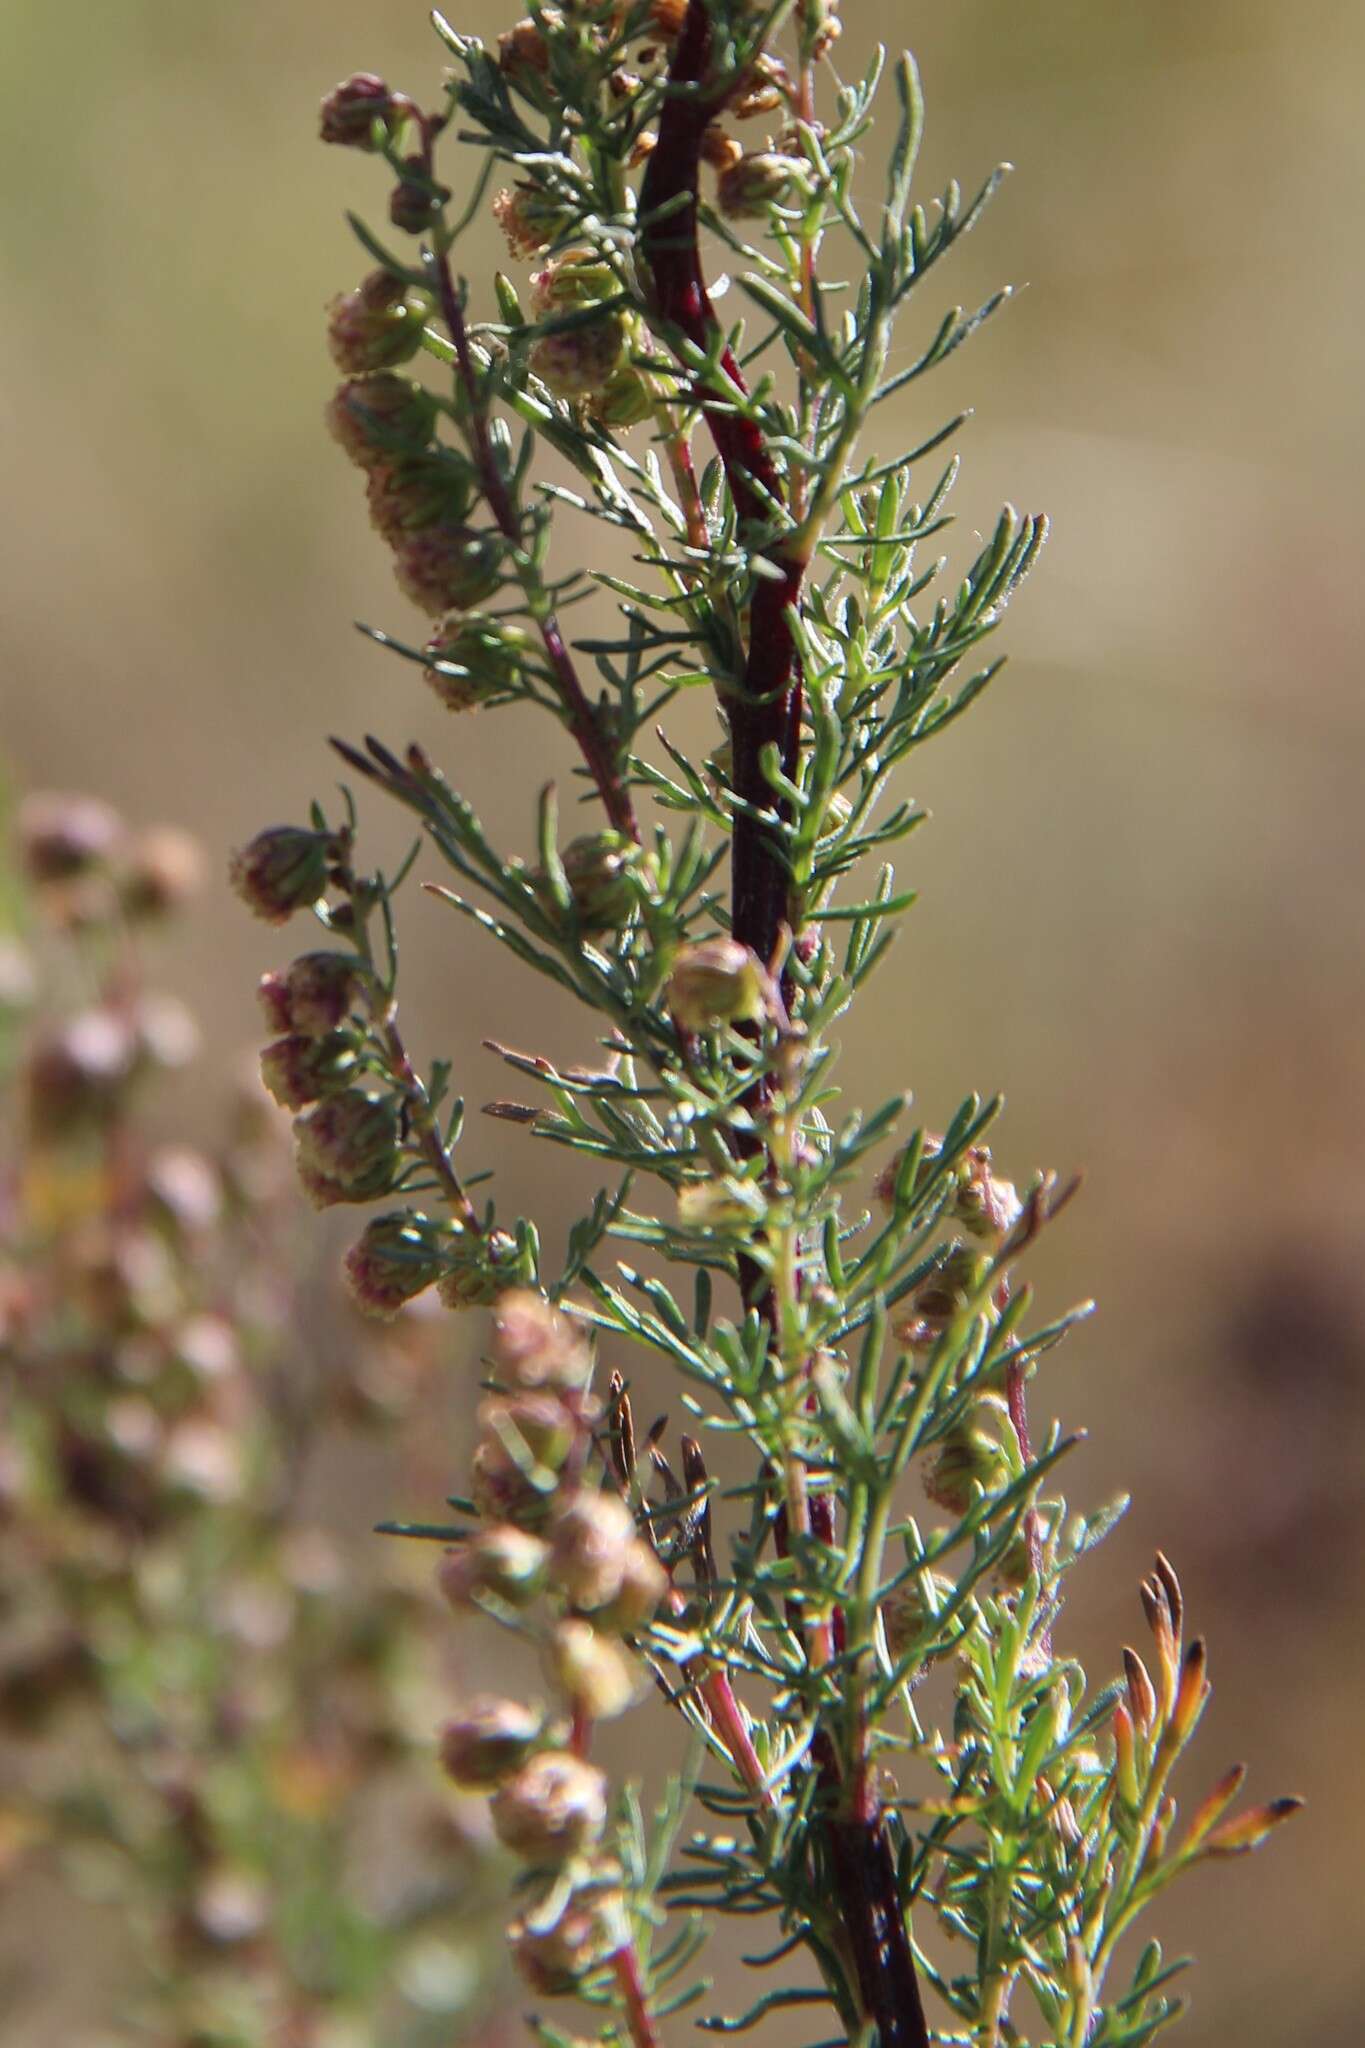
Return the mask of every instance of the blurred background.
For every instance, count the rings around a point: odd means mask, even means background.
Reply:
[[[1157,1544],[1180,1568],[1194,1627],[1210,1635],[1215,1695],[1187,1796],[1243,1756],[1256,1794],[1305,1793],[1310,1809],[1265,1855],[1179,1888],[1153,1929],[1200,1958],[1187,2048],[1351,2036],[1363,1994],[1358,1853],[1365,1812],[1361,1517],[1365,1509],[1365,919],[1358,481],[1365,459],[1357,222],[1365,149],[1358,109],[1365,17],[1345,0],[1301,12],[1259,0],[1016,7],[964,0],[904,11],[930,101],[920,197],[1007,157],[1019,167],[983,224],[930,287],[919,325],[1007,280],[1030,287],[898,415],[880,420],[882,454],[972,404],[957,506],[960,559],[1003,499],[1051,512],[1055,538],[1004,630],[1011,664],[982,707],[915,763],[911,790],[935,815],[901,863],[923,900],[846,1044],[864,1101],[909,1085],[931,1126],[971,1087],[1010,1098],[995,1150],[1006,1172],[1084,1167],[1088,1187],[1039,1260],[1047,1303],[1095,1295],[1101,1313],[1049,1369],[1035,1405],[1091,1432],[1066,1482],[1078,1505],[1130,1487],[1131,1516],[1076,1588],[1066,1642],[1104,1672],[1141,1626],[1136,1584]],[[418,0],[243,0],[229,9],[137,0],[90,9],[8,0],[6,120],[0,126],[0,389],[10,510],[0,562],[0,751],[14,787],[91,790],[134,817],[190,825],[217,855],[335,784],[326,733],[424,739],[506,846],[529,847],[528,747],[553,770],[544,734],[511,716],[451,723],[414,676],[350,630],[354,617],[413,632],[348,466],[324,436],[323,302],[366,268],[340,216],[348,204],[382,218],[385,181],[365,159],[314,144],[315,99],[357,67],[431,97],[441,61]],[[582,1027],[415,895],[409,906],[408,1028],[419,1052],[446,1051],[473,1102],[500,1091],[483,1036],[581,1055]],[[163,977],[192,995],[209,1029],[208,1075],[257,1042],[256,976],[288,956],[220,887],[210,889]],[[470,1141],[556,1233],[576,1190],[505,1123]],[[455,1328],[443,1426],[458,1458],[476,1336]],[[847,0],[847,71],[889,12]],[[337,1509],[362,1518],[422,1507],[373,1485]],[[193,1135],[213,1094],[203,1077],[181,1088],[175,1126]],[[492,226],[462,254],[471,275],[506,259]],[[512,12],[475,0],[456,25],[495,34]],[[395,821],[368,807],[371,847],[400,844]]]

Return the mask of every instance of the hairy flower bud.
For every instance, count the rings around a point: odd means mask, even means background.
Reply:
[[[322,101],[320,112],[320,137],[326,143],[369,150],[373,148],[373,130],[376,119],[388,120],[391,102],[390,91],[383,79],[371,73],[357,73],[335,87]]]
[[[888,1647],[893,1662],[899,1662],[917,1640],[930,1631],[954,1589],[951,1579],[924,1569],[908,1579],[882,1603],[881,1614]],[[925,1658],[925,1664],[934,1661],[934,1652]]]
[[[620,1646],[583,1619],[567,1619],[555,1628],[547,1645],[546,1658],[552,1677],[573,1704],[576,1712],[591,1720],[616,1718],[632,1704],[636,1692],[635,1673],[629,1658]]]
[[[625,362],[635,328],[627,309],[603,303],[619,297],[620,286],[610,267],[591,250],[573,248],[556,257],[532,278],[532,305],[539,319],[576,315],[572,322],[541,336],[530,351],[530,368],[558,396],[569,400],[599,395]]]
[[[541,1733],[541,1720],[530,1708],[516,1701],[483,1695],[470,1703],[463,1713],[445,1723],[439,1742],[442,1766],[452,1781],[464,1789],[484,1789],[504,1782],[521,1768]]]
[[[367,472],[366,497],[373,526],[391,546],[397,546],[408,533],[443,524],[463,524],[473,507],[475,492],[473,473],[467,460],[449,448],[432,448],[394,455],[393,459],[371,464]]]
[[[462,712],[515,692],[533,655],[532,635],[513,621],[477,612],[456,612],[443,619],[423,648],[431,665],[424,670],[425,678],[446,708]]]
[[[755,954],[736,939],[721,936],[682,947],[675,960],[666,988],[666,1004],[676,1023],[686,1030],[698,1031],[735,1023],[757,1021],[763,1014],[770,995],[769,977]]]
[[[349,1087],[322,1101],[295,1120],[298,1164],[305,1186],[313,1199],[325,1206],[320,1189],[329,1190],[325,1200],[367,1200],[389,1188],[398,1163],[398,1120],[394,1104]]]
[[[445,521],[400,535],[395,542],[395,573],[402,591],[415,605],[433,615],[473,608],[499,588],[502,550],[496,539],[458,523]]]
[[[334,362],[346,375],[357,376],[388,369],[408,360],[420,348],[426,310],[411,297],[405,283],[382,270],[373,272],[353,291],[335,296],[328,306],[328,346]]]
[[[265,829],[232,856],[229,871],[230,883],[251,911],[269,923],[282,924],[299,909],[310,907],[324,892],[329,864],[345,850],[342,836],[295,826],[278,826]]]
[[[622,1943],[625,1933],[622,1896],[618,1891],[592,1894],[574,1893],[551,1926],[542,1926],[536,1916],[514,1919],[508,1931],[515,1964],[532,1989],[540,1996],[569,1996],[578,1990],[584,1977]]]
[[[541,252],[568,230],[574,216],[561,203],[536,186],[520,183],[513,188],[500,190],[492,201],[492,215],[506,237],[512,257],[524,259]]]
[[[483,1529],[478,1536],[447,1554],[438,1569],[437,1578],[441,1594],[456,1610],[470,1606],[477,1595],[490,1594],[514,1609],[525,1607],[537,1597],[545,1581],[550,1552],[549,1545],[532,1534],[508,1523]]]
[[[356,1050],[348,1034],[334,1033],[320,1040],[300,1034],[289,1034],[269,1044],[260,1055],[261,1081],[275,1101],[288,1110],[301,1110],[348,1086],[356,1075]]]
[[[490,1810],[495,1831],[504,1845],[536,1866],[554,1867],[594,1846],[601,1837],[606,1821],[606,1779],[601,1771],[572,1755],[544,1752],[532,1758],[495,1793]]]
[[[99,800],[85,796],[38,792],[24,799],[18,810],[17,833],[21,858],[28,878],[37,884],[76,880],[103,866],[118,849],[125,830],[116,812]]]
[[[395,460],[399,455],[420,450],[429,443],[435,422],[435,408],[429,395],[420,386],[386,371],[350,380],[340,385],[325,409],[324,419],[333,437],[352,461],[365,468]]]
[[[622,1499],[603,1491],[583,1487],[566,1497],[551,1523],[552,1567],[556,1580],[574,1606],[589,1610],[607,1606],[620,1592],[624,1578],[626,1559],[635,1537],[634,1519]]]
[[[591,1373],[591,1356],[583,1327],[536,1292],[519,1288],[500,1297],[493,1319],[493,1354],[500,1369],[519,1386],[528,1390],[546,1388],[575,1393],[585,1385]]]
[[[720,212],[728,218],[759,218],[765,216],[773,205],[800,193],[806,183],[806,167],[800,160],[769,151],[745,155],[720,172],[717,185],[717,201]]]
[[[487,1437],[476,1446],[470,1465],[470,1494],[482,1517],[493,1522],[503,1522],[532,1531],[542,1528],[550,1512],[554,1473],[538,1472],[529,1459],[518,1459],[504,1442],[495,1437]]]
[[[409,1210],[396,1210],[373,1218],[345,1256],[344,1273],[355,1301],[365,1312],[389,1317],[440,1279],[448,1254],[453,1231],[449,1225]]]

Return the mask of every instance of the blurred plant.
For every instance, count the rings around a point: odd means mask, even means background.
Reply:
[[[916,203],[921,91],[909,57],[891,68],[896,109],[881,198],[868,205],[858,162],[886,67],[817,95],[840,28],[832,0],[578,0],[533,11],[490,48],[434,17],[452,66],[433,110],[366,73],[323,103],[323,140],[371,152],[389,168],[391,237],[352,222],[375,270],[329,309],[330,348],[345,377],[328,410],[409,599],[440,621],[423,647],[377,632],[453,709],[544,710],[574,741],[595,823],[562,843],[555,789],[542,789],[530,858],[503,854],[422,748],[339,747],[353,773],[412,811],[454,879],[434,893],[596,1018],[600,1050],[585,1069],[494,1046],[540,1098],[487,1107],[608,1174],[548,1271],[534,1224],[476,1196],[448,1064],[419,1075],[399,1034],[396,896],[421,847],[390,877],[358,862],[356,809],[262,832],[233,863],[244,900],[272,923],[311,910],[328,942],[269,984],[271,1086],[297,1112],[298,1169],[318,1204],[388,1202],[347,1262],[359,1300],[382,1314],[433,1286],[451,1308],[493,1304],[492,1373],[466,1498],[455,1498],[442,1588],[539,1645],[553,1707],[482,1696],[446,1727],[442,1755],[458,1784],[491,1787],[493,1826],[526,1867],[510,1939],[531,1986],[604,2008],[604,2036],[654,2048],[664,2018],[704,1995],[691,1963],[717,1916],[773,1914],[778,1936],[755,1966],[790,1963],[727,2032],[788,2006],[829,2005],[835,2038],[893,2047],[1025,2040],[1138,2048],[1178,2011],[1155,1943],[1118,1968],[1115,1952],[1143,1907],[1190,1864],[1255,1845],[1296,1802],[1223,1818],[1241,1775],[1225,1777],[1180,1835],[1168,1783],[1207,1697],[1202,1642],[1184,1646],[1179,1584],[1163,1558],[1142,1593],[1156,1654],[1096,1691],[1056,1647],[1066,1575],[1122,1512],[1073,1515],[1049,1488],[1074,1435],[1031,1429],[1026,1396],[1040,1362],[1085,1309],[1033,1328],[1015,1269],[1073,1191],[1045,1173],[1017,1192],[983,1142],[999,1104],[973,1100],[887,1157],[908,1097],[868,1111],[840,1106],[831,1031],[878,966],[908,905],[883,854],[923,817],[890,789],[901,763],[975,701],[1001,664],[966,671],[1043,544],[1045,521],[1007,510],[952,583],[932,554],[957,466],[925,470],[957,419],[905,454],[860,455],[887,399],[936,367],[1006,299],[945,315],[912,361],[892,367],[893,326],[996,189]],[[588,1757],[595,1724],[627,1710],[647,1673],[693,1728],[706,1774],[690,1788],[715,1828],[683,1837],[687,1773],[654,1821]],[[623,1373],[592,1394],[591,1333],[660,1361],[696,1423],[748,1453],[738,1484],[718,1490],[697,1436],[638,1435]],[[535,263],[528,299],[502,274],[478,305],[451,261],[497,170],[512,180],[490,203],[515,259]],[[715,751],[694,759],[656,721],[689,688],[715,693]],[[570,633],[569,608],[607,592],[615,616]],[[742,311],[720,318],[710,258],[727,263]],[[436,162],[447,138],[475,149],[472,179]],[[952,1694],[946,1730],[926,1707],[936,1683]],[[422,351],[441,377],[400,374]],[[586,519],[615,553],[582,545]]]
[[[415,1800],[394,1777],[425,1745],[438,1688],[428,1604],[391,1574],[386,1582],[318,1525],[309,1506],[339,1432],[380,1424],[401,1456],[404,1421],[433,1361],[430,1327],[397,1326],[385,1344],[357,1347],[341,1304],[300,1282],[299,1204],[277,1111],[254,1085],[242,1094],[218,1154],[151,1140],[146,1099],[195,1049],[190,1014],[144,983],[147,933],[192,894],[201,862],[196,844],[177,832],[129,833],[102,804],[42,796],[21,807],[18,840],[29,889],[31,945],[5,941],[0,967],[9,1074],[0,1237],[0,1333],[6,1370],[0,1440],[0,1754],[11,1782],[0,1799],[0,1867],[17,1887],[37,1857],[60,1855],[69,1879],[118,1908],[134,1970],[126,2021],[98,2037],[189,2048],[342,2048],[377,2038],[415,2048],[450,2040],[453,2019],[476,2016],[490,1981],[471,1920],[488,1849],[481,1814],[455,1805],[436,1780]],[[389,1848],[377,1869],[368,1843],[382,1814]]]

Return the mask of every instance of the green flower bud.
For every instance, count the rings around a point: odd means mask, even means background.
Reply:
[[[560,202],[533,185],[520,183],[512,189],[499,190],[492,202],[492,215],[506,237],[512,257],[524,259],[538,253],[559,238],[570,225],[573,216]]]
[[[515,622],[477,612],[449,613],[425,644],[424,651],[432,665],[424,669],[425,678],[445,706],[454,712],[473,709],[495,698],[516,693],[533,650],[532,636]]]
[[[523,1285],[535,1277],[529,1247],[521,1247],[517,1238],[505,1230],[494,1229],[479,1235],[462,1231],[453,1237],[437,1290],[445,1307],[458,1310],[492,1305],[507,1288]]]
[[[451,1226],[409,1210],[396,1210],[372,1219],[344,1259],[345,1276],[357,1304],[368,1313],[386,1317],[392,1315],[438,1280],[444,1268],[452,1235]]]
[[[602,936],[625,926],[638,900],[632,875],[642,862],[642,849],[626,835],[611,830],[575,837],[562,851],[560,858],[571,897],[574,917],[581,932],[588,937]],[[534,878],[543,896],[552,901],[544,872],[537,870]]]
[[[491,1816],[495,1832],[504,1845],[538,1867],[556,1867],[596,1845],[606,1823],[606,1778],[601,1771],[572,1755],[545,1752],[531,1758],[514,1777],[500,1786],[491,1803]]]
[[[373,273],[354,291],[338,295],[329,303],[327,321],[329,350],[335,363],[346,375],[361,376],[393,367],[410,359],[420,347],[426,317],[425,308],[412,299],[402,281],[381,270]]]
[[[432,615],[473,608],[499,588],[502,550],[497,540],[458,523],[443,520],[436,524],[400,535],[395,541],[395,575],[404,594],[415,604]]]
[[[653,418],[660,394],[658,384],[651,374],[631,362],[625,362],[615,371],[593,397],[590,410],[593,420],[607,428],[623,429]]]
[[[466,460],[450,449],[433,449],[396,454],[392,459],[369,466],[366,493],[372,525],[394,547],[409,533],[441,524],[462,524],[474,504],[475,491],[472,472]]]
[[[928,1570],[922,1570],[904,1582],[882,1605],[881,1613],[888,1649],[894,1662],[898,1662],[921,1636],[931,1628],[954,1590],[952,1581]],[[924,1664],[934,1662],[939,1652],[932,1649]]]
[[[772,206],[789,197],[799,198],[808,187],[806,165],[799,160],[772,152],[758,152],[746,155],[720,172],[717,184],[717,201],[720,212],[728,218],[762,218]]]
[[[343,382],[328,403],[324,415],[329,431],[352,461],[366,468],[427,446],[435,424],[435,408],[429,395],[419,386],[388,371]]]
[[[399,1161],[397,1111],[390,1100],[373,1097],[356,1088],[348,1088],[324,1100],[295,1120],[298,1166],[306,1187],[316,1201],[323,1200],[317,1188],[340,1189],[341,1193],[328,1192],[326,1200],[366,1200],[390,1186]]]
[[[439,1743],[442,1766],[454,1783],[465,1789],[485,1789],[505,1782],[522,1767],[541,1733],[541,1720],[531,1709],[516,1701],[482,1695],[443,1727]]]
[[[624,363],[636,325],[625,308],[615,305],[597,316],[540,336],[529,356],[530,369],[558,396],[570,400],[601,394]],[[583,312],[619,296],[621,286],[609,267],[590,250],[570,250],[555,258],[532,278],[532,308],[539,318]]]
[[[755,954],[735,939],[721,936],[686,946],[678,953],[667,983],[666,1002],[671,1015],[682,1028],[694,1031],[717,1028],[727,1024],[758,1021],[764,1013],[770,995],[770,978]]]
[[[1009,1426],[1006,1405],[998,1395],[983,1395],[975,1404],[969,1419],[944,1438],[932,1455],[922,1481],[929,1500],[958,1516],[964,1515],[976,1499],[978,1487],[989,1496],[1007,1485],[1011,1474],[1009,1458],[1002,1439],[1002,1429]]]
[[[376,119],[387,120],[391,104],[391,95],[385,82],[375,74],[357,73],[333,89],[322,101],[320,112],[320,136],[325,143],[368,150],[373,148],[373,130]]]
[[[356,1050],[348,1033],[333,1033],[322,1039],[292,1033],[269,1044],[261,1054],[260,1067],[262,1082],[275,1101],[288,1110],[300,1110],[348,1086],[356,1074]]]
[[[282,924],[298,910],[312,906],[324,892],[329,865],[345,853],[345,836],[288,825],[266,829],[231,857],[229,882],[254,914],[273,924]]]

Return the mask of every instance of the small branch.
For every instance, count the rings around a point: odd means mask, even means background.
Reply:
[[[626,1942],[614,1952],[610,1960],[625,2010],[627,2022],[634,2048],[661,2048],[661,2040],[647,2005],[638,1959],[633,1942]]]
[[[413,1065],[397,1024],[395,1005],[389,1000],[374,1020],[377,1034],[386,1054],[390,1076],[402,1094],[407,1107],[409,1123],[421,1153],[431,1167],[463,1229],[473,1235],[482,1236],[482,1226],[473,1205],[456,1172],[424,1084]]]

